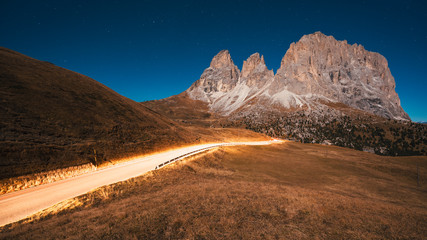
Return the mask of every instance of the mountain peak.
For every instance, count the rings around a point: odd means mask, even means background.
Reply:
[[[333,38],[332,36],[328,36],[319,31],[309,34],[307,34],[301,37],[302,38],[298,41],[311,40],[316,40],[318,41],[329,38]]]
[[[202,100],[209,103],[212,110],[227,115],[235,111],[244,111],[251,112],[278,106],[286,109],[301,108],[315,109],[319,106],[319,101],[327,102],[342,103],[350,107],[388,118],[409,120],[409,116],[405,113],[400,104],[400,100],[395,90],[395,81],[389,70],[386,59],[380,54],[368,51],[358,44],[350,45],[345,41],[339,41],[320,32],[303,36],[297,43],[292,43],[282,60],[280,67],[275,76],[272,70],[268,70],[263,57],[258,53],[254,53],[244,62],[241,74],[234,64],[227,49],[219,52],[213,59],[209,68],[205,70],[200,79],[195,82],[187,92],[193,99]]]
[[[390,72],[386,59],[381,55],[377,53],[365,50],[360,44],[349,45],[346,40],[340,41],[331,36],[327,36],[320,32],[316,32],[302,37],[298,42],[292,43],[282,60],[281,65],[277,72],[276,81],[280,86],[286,86],[298,95],[304,95],[311,94],[321,96],[336,102],[340,102],[352,107],[389,118],[402,119],[409,119],[409,117],[403,110],[400,105],[400,100],[395,90],[395,82],[393,77]]]
[[[228,50],[221,50],[217,55],[213,57],[209,68],[205,69],[199,80],[196,81],[186,92],[194,99],[210,102],[211,95],[220,92],[227,92],[234,88],[237,83],[239,78],[240,72],[236,65],[234,65]]]
[[[228,50],[221,50],[212,60],[210,66],[212,68],[216,68],[233,67],[234,65],[234,64],[231,58],[230,54]]]
[[[244,60],[243,65],[241,73],[241,77],[248,77],[249,73],[250,74],[256,69],[263,71],[263,70],[267,69],[266,65],[265,64],[264,58],[262,55],[261,57],[259,53],[253,53],[245,62]]]
[[[317,31],[311,34],[307,34],[310,36],[317,36],[322,37],[326,37],[328,36],[324,34],[320,31]]]

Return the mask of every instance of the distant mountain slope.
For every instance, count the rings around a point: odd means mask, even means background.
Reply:
[[[220,126],[218,123],[223,117],[210,111],[210,109],[207,103],[203,101],[195,100],[189,97],[187,93],[183,91],[183,93],[169,97],[164,99],[148,101],[140,103],[155,111],[160,113],[165,116],[178,122],[185,123],[188,125],[193,125],[205,127]]]
[[[325,108],[315,111],[311,111],[306,108],[301,108],[284,109],[279,112],[277,108],[267,108],[252,112],[239,115],[224,116],[209,110],[208,104],[202,101],[191,99],[185,91],[184,93],[160,100],[145,102],[143,104],[161,113],[178,122],[192,126],[233,127],[240,127],[271,136],[307,143],[331,144],[383,155],[427,155],[427,124],[423,124],[406,121],[392,120],[350,107],[341,103],[323,103]]]
[[[45,170],[89,162],[90,158],[96,156],[98,160],[106,160],[119,156],[145,152],[161,147],[179,143],[191,142],[197,138],[194,134],[182,128],[176,123],[140,104],[120,95],[98,82],[88,77],[56,66],[50,63],[36,60],[5,48],[0,48],[0,179],[6,177],[20,175],[30,172]]]
[[[359,44],[350,45],[345,41],[338,41],[331,37],[318,32],[303,37],[296,43],[292,43],[282,60],[281,65],[276,74],[266,66],[263,56],[257,53],[251,55],[244,63],[241,72],[234,63],[228,50],[223,50],[213,57],[210,65],[197,80],[184,93],[161,100],[143,103],[173,119],[194,124],[202,123],[214,126],[238,126],[269,135],[309,143],[332,144],[385,155],[427,155],[427,126],[423,124],[413,123],[401,106],[399,97],[395,90],[395,82],[385,58],[377,53],[367,51]]]

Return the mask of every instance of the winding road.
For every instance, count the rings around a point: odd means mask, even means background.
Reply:
[[[115,183],[139,176],[150,171],[157,169],[182,158],[214,148],[224,146],[247,145],[266,145],[281,141],[277,140],[269,141],[239,142],[195,145],[190,147],[186,147],[134,159],[134,160],[122,163],[106,168],[63,180],[26,189],[2,195],[0,195],[0,226],[15,222],[25,218],[31,215],[65,200],[76,197],[99,187]]]

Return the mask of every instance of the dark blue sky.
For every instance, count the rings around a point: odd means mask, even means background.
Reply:
[[[224,48],[229,50],[235,63],[241,68],[243,61],[255,52],[263,53],[268,68],[276,70],[290,43],[298,41],[303,35],[319,31],[327,35],[333,35],[336,39],[361,44],[368,50],[378,52],[386,57],[397,85],[396,89],[401,99],[402,106],[414,121],[427,121],[427,1],[254,1],[68,1],[64,0],[44,1],[0,1],[0,45],[28,55],[86,75],[99,81],[125,96],[137,101],[165,98],[182,92],[198,79],[215,54]]]

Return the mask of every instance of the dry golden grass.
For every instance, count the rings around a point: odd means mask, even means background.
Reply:
[[[3,194],[28,188],[57,181],[87,173],[95,170],[96,169],[93,165],[89,164],[84,165],[76,166],[44,172],[16,177],[5,179],[0,179],[0,195]]]
[[[0,238],[5,239],[145,239],[424,239],[427,231],[427,157],[384,157],[338,147],[288,142],[280,145],[229,147],[196,156],[162,169],[128,181],[104,187],[68,202],[59,205],[34,217],[31,223],[18,223],[1,228]],[[421,186],[417,187],[417,164],[421,174]]]
[[[9,178],[50,171],[92,163],[97,165],[109,163],[118,159],[151,153],[174,147],[206,142],[220,142],[227,136],[234,136],[237,130],[226,130],[204,129],[190,125],[188,127],[178,121],[174,121],[143,105],[120,95],[102,84],[86,76],[61,68],[49,63],[37,60],[5,48],[0,47],[0,178],[1,184]],[[207,114],[205,107],[200,110],[196,108],[187,114],[189,119],[193,118],[192,114],[198,113],[202,117]],[[252,134],[255,138],[259,138],[260,134]]]
[[[112,159],[100,163],[96,167],[90,163],[86,164],[36,173],[29,174],[15,177],[0,179],[0,195],[7,193],[24,189],[35,186],[53,182],[80,175],[98,169],[107,167],[124,162],[162,152],[188,146],[206,143],[231,142],[260,141],[270,140],[271,138],[261,134],[253,132],[249,130],[230,128],[212,128],[192,127],[186,127],[189,132],[197,133],[199,137],[198,137],[196,142],[192,144],[176,144],[172,146],[164,146],[154,147],[142,154],[128,153],[122,153],[123,157]]]
[[[98,82],[86,76],[61,68],[50,63],[37,60],[5,48],[0,47],[0,183],[1,189],[9,187],[10,178],[18,179],[25,175],[34,180],[33,174],[43,174],[48,171],[59,172],[63,169],[87,164],[104,165],[120,159],[161,151],[169,148],[205,142],[219,142],[238,130],[221,131],[182,124],[156,112],[142,104],[122,96]],[[205,106],[198,107],[190,104],[188,97],[175,104],[176,108],[186,102],[186,106],[191,106],[188,113],[179,113],[180,116],[185,115],[188,119],[199,118],[210,115]],[[26,182],[14,185],[28,186]],[[260,134],[252,134],[255,138],[259,138]]]

